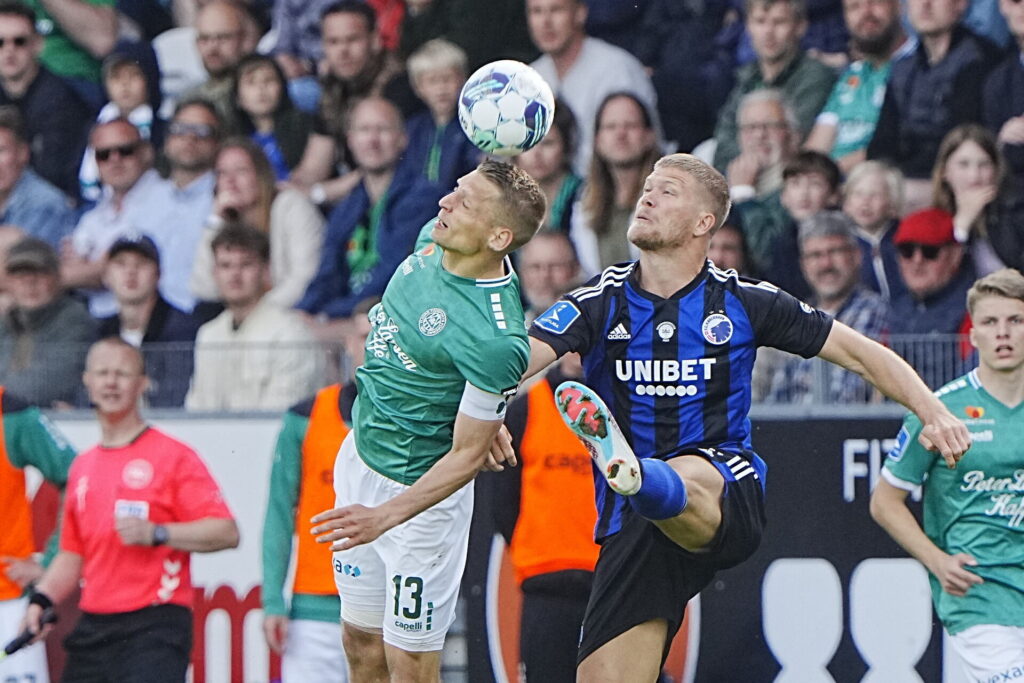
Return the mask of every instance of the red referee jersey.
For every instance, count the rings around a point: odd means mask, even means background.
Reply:
[[[190,607],[192,600],[188,553],[167,547],[131,546],[123,544],[115,528],[115,516],[141,517],[158,524],[193,521],[205,518],[232,518],[218,486],[197,454],[189,447],[154,428],[149,428],[130,444],[119,448],[94,447],[78,456],[72,464],[65,496],[61,549],[83,557],[81,610],[92,613],[122,613],[160,604],[176,604]]]

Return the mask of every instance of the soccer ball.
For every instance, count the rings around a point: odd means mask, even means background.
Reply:
[[[550,127],[554,112],[554,98],[550,87],[534,69],[524,63],[513,60],[501,60],[486,64],[473,73],[461,90],[458,109],[459,121],[465,133],[476,146],[488,154],[513,156],[533,147],[544,137]]]

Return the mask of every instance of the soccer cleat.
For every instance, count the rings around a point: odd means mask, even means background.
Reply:
[[[609,485],[617,493],[628,496],[635,494],[641,486],[641,473],[638,460],[622,434],[608,408],[599,396],[589,387],[574,381],[566,381],[559,385],[555,392],[556,405],[563,420],[585,446]]]

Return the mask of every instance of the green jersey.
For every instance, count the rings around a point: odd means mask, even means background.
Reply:
[[[934,576],[930,576],[934,605],[941,620],[951,635],[978,624],[1024,626],[1024,403],[1012,409],[995,399],[981,385],[975,370],[941,388],[936,394],[953,414],[964,421],[972,435],[972,446],[954,469],[948,469],[941,455],[925,449],[916,441],[922,427],[918,418],[908,415],[897,438],[897,444],[885,462],[885,479],[903,489],[924,483],[924,531],[936,545],[949,554],[966,553],[976,558],[978,566],[969,568],[986,582],[971,587],[963,598],[944,592]]]
[[[392,277],[379,304],[369,312],[372,329],[366,343],[366,360],[357,372],[358,396],[353,413],[357,449],[364,462],[377,473],[404,484],[412,484],[451,448],[454,423],[466,383],[491,394],[513,394],[528,363],[529,349],[517,277],[506,259],[506,274],[498,279],[477,280],[460,277],[446,271],[441,264],[442,250],[432,244],[406,258]]]
[[[79,78],[98,83],[101,79],[101,61],[97,59],[65,33],[62,27],[51,15],[41,0],[27,0],[27,3],[36,14],[36,29],[44,38],[44,47],[39,59],[45,67],[57,75],[66,78]],[[87,5],[114,7],[116,0],[83,0]]]
[[[817,121],[837,126],[837,136],[830,155],[834,160],[867,147],[874,133],[884,98],[889,74],[891,70],[891,61],[876,67],[866,60],[854,61],[841,75],[832,90],[828,100],[818,115]]]

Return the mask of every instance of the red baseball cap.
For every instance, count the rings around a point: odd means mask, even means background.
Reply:
[[[907,215],[900,223],[894,237],[894,243],[898,245],[908,243],[938,246],[955,243],[953,220],[953,216],[946,211],[936,208],[930,208]]]

